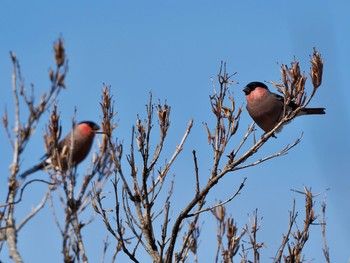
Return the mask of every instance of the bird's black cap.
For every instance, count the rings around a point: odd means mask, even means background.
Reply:
[[[265,84],[261,82],[255,81],[256,82],[251,82],[244,87],[243,90],[245,94],[245,95],[249,95],[255,88],[259,87],[263,88],[268,89],[268,88]]]
[[[83,124],[83,123],[88,125],[93,131],[97,131],[100,130],[100,126],[95,123],[91,121],[83,121],[79,123],[78,122],[78,126],[79,124]]]

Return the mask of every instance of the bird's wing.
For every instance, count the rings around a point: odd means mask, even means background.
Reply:
[[[297,109],[298,107],[295,103],[295,102],[291,100],[288,105],[293,111]],[[284,104],[284,97],[278,94],[274,93],[272,93],[277,100],[283,102]]]
[[[284,101],[284,97],[278,94],[274,93],[272,93],[275,98],[279,101],[285,102]]]

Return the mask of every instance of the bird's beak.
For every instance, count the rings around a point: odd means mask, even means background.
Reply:
[[[243,88],[243,93],[244,91],[245,95],[249,95],[250,91],[251,92],[250,88],[246,86],[246,87]]]
[[[96,130],[98,131],[92,131],[96,134],[107,134],[107,133],[101,130]]]

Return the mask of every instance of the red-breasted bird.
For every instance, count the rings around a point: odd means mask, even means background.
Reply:
[[[68,165],[70,160],[72,161],[72,166],[75,167],[84,160],[87,156],[90,150],[96,133],[102,133],[97,131],[101,128],[97,124],[91,121],[84,121],[77,124],[73,131],[74,144],[73,145],[71,159],[70,157],[70,153],[72,133],[70,133],[58,143],[58,155],[59,163],[53,163],[51,159],[50,152],[45,155],[42,159],[44,159],[39,164],[21,174],[19,178],[24,178],[29,175],[39,170],[47,169],[51,169],[60,170],[64,171],[68,169]]]
[[[284,106],[284,98],[277,94],[270,92],[268,88],[264,83],[258,82],[251,82],[243,88],[247,101],[247,107],[248,112],[252,118],[259,127],[266,132],[270,131],[276,126],[283,116]],[[325,108],[305,108],[298,112],[297,116],[311,114],[325,114]],[[291,101],[288,105],[286,111],[294,111],[298,107],[295,103]]]

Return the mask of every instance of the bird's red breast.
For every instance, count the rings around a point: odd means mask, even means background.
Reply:
[[[260,87],[256,87],[255,89],[250,92],[250,93],[246,95],[246,100],[247,98],[248,103],[253,103],[258,102],[271,92],[265,88]]]
[[[24,178],[30,174],[40,170],[48,168],[52,168],[56,170],[66,171],[68,169],[70,164],[74,167],[84,160],[88,154],[91,148],[95,134],[100,128],[97,124],[91,121],[84,121],[77,124],[73,131],[61,140],[58,144],[58,158],[51,158],[51,149],[46,155],[46,159],[37,165],[21,174],[20,177]],[[73,144],[72,146],[71,139],[74,138]]]
[[[88,124],[84,123],[79,123],[81,124],[78,124],[77,128],[79,132],[79,134],[80,134],[85,137],[90,137],[90,136],[94,137],[95,133],[94,134],[93,130]]]

